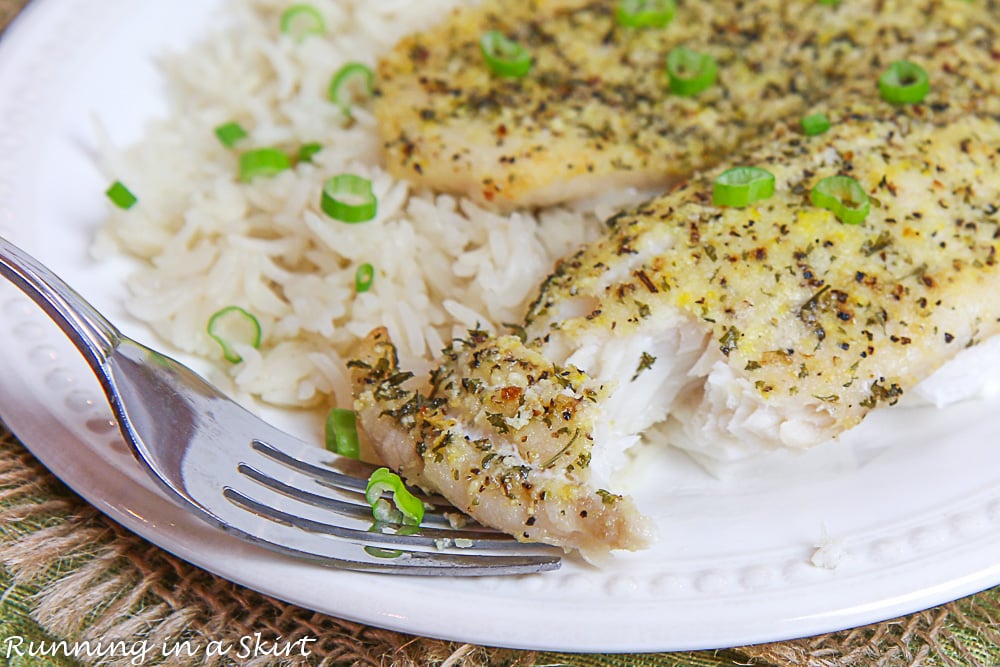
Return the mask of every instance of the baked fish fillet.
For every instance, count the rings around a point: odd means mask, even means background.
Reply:
[[[591,458],[606,391],[577,369],[557,366],[513,335],[495,338],[483,331],[470,331],[467,339],[454,344],[424,390],[411,392],[401,386],[411,375],[399,370],[395,352],[384,328],[371,333],[352,365],[359,424],[384,463],[399,472],[408,483],[440,493],[479,522],[505,531],[525,541],[539,541],[577,549],[595,558],[611,549],[635,549],[647,545],[652,535],[651,525],[637,510],[633,501],[599,486],[591,475]]]
[[[650,534],[634,503],[616,493],[611,479],[625,452],[651,425],[668,420],[674,444],[712,450],[722,458],[774,447],[803,448],[836,437],[877,407],[888,406],[960,351],[999,331],[1000,308],[997,251],[1000,240],[1000,121],[989,114],[953,114],[922,120],[911,109],[882,116],[858,112],[834,116],[832,130],[812,139],[780,129],[760,150],[744,155],[738,164],[767,168],[776,178],[775,195],[743,209],[712,205],[713,182],[721,167],[699,174],[664,195],[609,220],[609,235],[562,261],[541,288],[518,337],[474,332],[448,349],[426,387],[408,390],[384,330],[374,334],[353,364],[358,419],[382,458],[413,483],[436,489],[477,519],[527,540],[539,540],[596,554],[609,549],[642,547]],[[849,174],[868,192],[872,206],[863,224],[843,224],[830,212],[811,203],[809,193],[820,178]]]
[[[496,210],[547,205],[626,186],[661,186],[725,159],[749,140],[768,135],[778,121],[796,122],[801,115],[849,100],[853,103],[878,100],[877,79],[890,62],[899,59],[915,60],[929,72],[934,89],[926,104],[939,107],[978,97],[997,105],[996,48],[1000,5],[994,0],[854,0],[833,5],[812,0],[745,0],[741,2],[701,2],[678,0],[675,19],[664,29],[621,28],[615,20],[616,0],[490,0],[453,12],[435,28],[406,37],[378,64],[376,110],[386,164],[391,172],[421,187],[463,195]],[[664,65],[667,53],[677,45],[712,54],[718,62],[718,83],[693,98],[670,94]],[[499,30],[529,50],[535,60],[531,72],[520,80],[491,75],[480,51],[479,39],[487,30]]]

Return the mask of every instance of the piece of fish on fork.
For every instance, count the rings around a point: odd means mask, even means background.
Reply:
[[[45,266],[5,239],[0,237],[0,273],[31,297],[66,333],[86,359],[103,387],[124,437],[138,460],[165,491],[188,511],[234,535],[275,550],[333,567],[364,571],[424,575],[491,575],[531,573],[556,568],[560,563],[559,552],[539,545],[522,545],[505,534],[474,524],[461,528],[461,516],[441,498],[423,498],[437,507],[426,513],[420,527],[376,522],[364,496],[367,478],[374,467],[329,452],[284,433],[224,396],[220,391],[182,364],[123,335],[120,331]]]

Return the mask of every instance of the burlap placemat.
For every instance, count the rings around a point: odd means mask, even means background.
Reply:
[[[20,10],[27,2],[27,0],[0,0],[0,34],[3,30]]]
[[[283,665],[434,665],[439,667],[568,665],[574,667],[711,667],[749,665],[760,667],[1000,666],[1000,588],[900,619],[808,639],[720,651],[623,655],[580,655],[511,651],[410,636],[341,620],[289,605],[225,581],[180,560],[128,532],[84,502],[40,465],[0,422],[0,667],[64,667],[78,665]],[[306,638],[309,656],[240,658],[207,656],[209,645],[237,647],[256,632],[265,641],[283,640],[287,644]],[[0,32],[25,4],[26,0],[0,0]],[[181,650],[164,657],[163,647]],[[118,650],[99,652],[115,644]]]

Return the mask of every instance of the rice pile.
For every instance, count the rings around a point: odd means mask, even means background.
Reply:
[[[604,200],[527,214],[497,215],[452,197],[414,191],[381,169],[375,121],[365,108],[355,108],[351,123],[326,96],[331,77],[345,62],[359,61],[370,66],[403,35],[444,16],[457,0],[313,0],[326,22],[327,34],[298,40],[280,33],[279,18],[288,1],[252,0],[226,6],[227,29],[188,51],[164,59],[173,110],[169,118],[150,123],[141,142],[120,152],[106,142],[103,151],[108,178],[122,180],[137,196],[140,202],[129,211],[112,210],[96,247],[99,253],[122,253],[142,259],[144,268],[131,278],[128,311],[182,351],[210,359],[233,380],[232,391],[282,406],[323,408],[351,403],[345,364],[356,342],[376,326],[385,325],[398,345],[403,367],[425,371],[448,341],[476,325],[500,331],[504,322],[520,322],[524,307],[557,259],[599,234],[602,220],[636,193],[608,194]],[[319,206],[323,181],[344,171],[370,178],[379,203],[375,221],[346,225],[325,215]],[[264,336],[260,348],[237,347],[243,361],[231,365],[205,328],[212,314],[230,305],[241,306],[259,319]],[[292,152],[312,141],[324,146],[311,162],[244,185],[238,178],[238,153],[243,150],[271,145]],[[215,137],[214,128],[231,120],[240,123],[250,135],[230,150]],[[369,292],[355,293],[355,271],[367,261],[375,267],[374,284]]]

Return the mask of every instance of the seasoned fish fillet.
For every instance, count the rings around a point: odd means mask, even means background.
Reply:
[[[454,343],[424,389],[404,390],[391,343],[378,331],[355,367],[356,405],[363,428],[385,459],[412,481],[435,488],[472,516],[527,540],[540,540],[597,553],[604,549],[642,547],[649,532],[630,499],[616,495],[610,481],[622,454],[652,424],[668,420],[675,445],[714,445],[722,458],[775,446],[806,447],[836,437],[876,408],[889,405],[963,349],[1000,331],[1000,275],[996,258],[1000,235],[1000,121],[989,113],[887,112],[881,108],[834,116],[830,132],[810,139],[781,129],[759,150],[743,155],[738,163],[765,168],[776,176],[775,195],[743,209],[712,205],[713,181],[720,167],[697,175],[668,193],[609,220],[609,235],[561,262],[529,309],[522,338],[471,332],[469,340]],[[854,177],[871,197],[872,209],[862,224],[846,224],[810,201],[809,192],[821,178],[839,174]]]
[[[616,391],[637,415],[628,430],[670,417],[673,443],[725,458],[775,446],[806,447],[825,441],[855,425],[873,408],[893,402],[961,350],[999,331],[1000,303],[994,297],[998,287],[1000,122],[991,115],[952,115],[929,123],[901,113],[885,121],[854,113],[835,118],[833,130],[814,139],[788,135],[747,158],[749,164],[768,169],[776,178],[776,195],[749,208],[722,208],[711,205],[712,181],[720,169],[708,171],[634,211],[613,217],[609,236],[564,261],[548,280],[527,316],[529,336],[552,362],[579,367],[602,384],[616,382]],[[870,196],[873,208],[862,225],[845,224],[810,202],[809,193],[819,179],[838,174],[853,176]],[[701,339],[701,349],[692,350],[692,339]]]
[[[907,59],[926,67],[934,84],[927,105],[938,107],[976,98],[998,106],[996,65],[1000,8],[996,0],[854,0],[833,5],[807,0],[746,0],[739,2],[699,2],[679,0],[674,20],[664,29],[622,28],[615,20],[616,0],[487,0],[480,5],[456,11],[435,28],[405,38],[379,63],[376,108],[386,164],[392,173],[422,187],[465,195],[482,205],[499,209],[548,205],[622,186],[661,186],[725,159],[749,140],[768,135],[776,124],[849,100],[855,103],[878,100],[876,80],[892,60]],[[667,52],[679,45],[710,54],[718,61],[718,83],[693,98],[670,94],[664,65]],[[480,52],[479,36],[495,28],[531,51],[534,61],[531,72],[522,79],[503,78],[490,73]]]
[[[445,353],[445,362],[433,373],[429,387],[425,392],[409,391],[401,386],[411,375],[399,370],[395,352],[384,329],[373,332],[352,365],[356,391],[355,409],[368,437],[372,440],[383,462],[399,471],[409,483],[437,491],[483,524],[494,526],[527,541],[539,541],[579,549],[596,557],[609,549],[636,549],[649,543],[652,529],[631,500],[591,484],[590,458],[604,393],[578,370],[556,366],[513,336],[494,338],[478,330]]]

